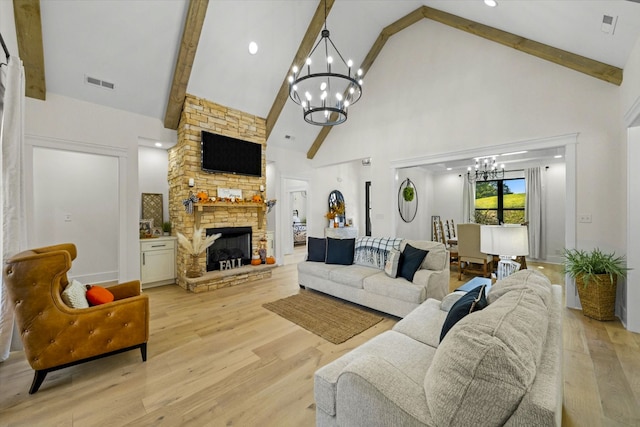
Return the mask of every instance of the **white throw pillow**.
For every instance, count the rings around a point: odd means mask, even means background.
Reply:
[[[77,280],[73,279],[67,286],[62,293],[62,298],[65,303],[69,306],[73,308],[89,308],[89,304],[86,297],[86,287]]]
[[[398,274],[398,270],[400,257],[401,254],[399,250],[391,249],[388,253],[387,259],[385,263],[384,271],[389,277],[396,278]]]

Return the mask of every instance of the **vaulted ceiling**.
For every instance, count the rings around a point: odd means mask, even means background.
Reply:
[[[185,92],[268,119],[268,145],[305,152],[311,159],[331,128],[322,128],[307,124],[297,106],[288,99],[285,79],[292,64],[301,62],[316,41],[324,23],[325,3],[321,0],[161,0],[137,1],[13,0],[19,54],[25,62],[28,96],[44,100],[49,92],[157,118],[170,128],[176,127]],[[423,19],[436,21],[540,57],[618,86],[622,81],[624,67],[631,51],[640,36],[640,0],[593,0],[585,1],[499,0],[496,8],[487,7],[482,0],[326,0],[327,26],[340,52],[366,69],[375,65],[375,59],[387,39],[408,26]],[[249,41],[255,41],[260,49],[254,56],[248,52]],[[349,110],[351,115],[359,113],[356,105]],[[364,91],[362,102],[366,102],[366,73]]]

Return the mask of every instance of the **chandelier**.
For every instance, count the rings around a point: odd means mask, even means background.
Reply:
[[[348,107],[354,104],[360,99],[362,92],[362,70],[358,69],[352,76],[352,60],[345,61],[335,45],[330,38],[330,33],[326,26],[327,12],[327,6],[325,1],[325,13],[324,28],[321,33],[321,37],[311,51],[304,64],[299,69],[297,65],[292,66],[292,74],[288,77],[290,98],[302,108],[305,121],[311,124],[323,126],[331,126],[343,123],[347,118]],[[324,57],[317,55],[322,63],[312,72],[312,58],[315,51],[321,44],[325,49],[320,48],[318,52],[324,51]]]
[[[495,156],[490,158],[475,158],[474,174],[471,167],[467,167],[467,178],[470,183],[481,180],[485,181],[490,180],[504,179],[505,167],[504,163],[500,165],[500,169],[497,168]]]

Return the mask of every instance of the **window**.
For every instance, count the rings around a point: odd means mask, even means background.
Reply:
[[[475,209],[475,222],[481,224],[499,224],[503,223],[512,224],[519,224],[524,223],[526,190],[525,181],[524,177],[516,179],[507,179],[491,181],[476,181]]]

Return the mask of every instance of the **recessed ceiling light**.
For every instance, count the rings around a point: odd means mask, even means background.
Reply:
[[[157,147],[162,147],[162,143],[158,142],[156,142],[155,145]]]
[[[254,55],[256,54],[258,50],[258,46],[256,42],[253,41],[249,43],[249,48],[248,46],[249,52],[250,54]]]
[[[446,170],[449,171],[453,169],[451,167],[447,167]]]
[[[560,155],[555,155],[554,158],[561,158],[564,156]]]
[[[495,0],[484,0],[485,5],[489,6],[490,7],[496,7],[497,5],[497,1]]]

